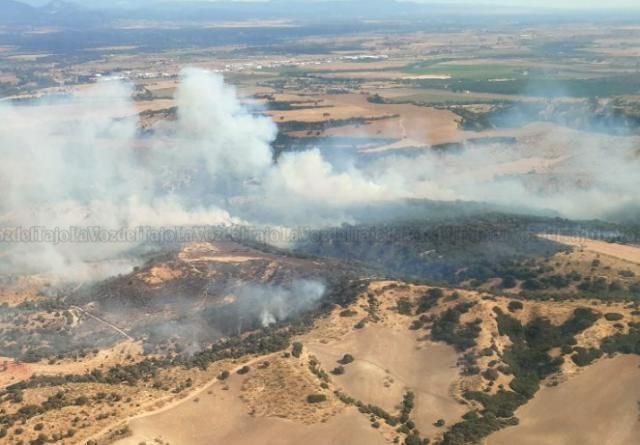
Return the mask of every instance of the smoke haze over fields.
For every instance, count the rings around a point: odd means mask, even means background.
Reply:
[[[186,69],[176,96],[178,121],[161,123],[149,137],[139,137],[130,85],[114,81],[103,82],[91,90],[54,103],[43,100],[36,106],[0,105],[0,153],[3,161],[0,165],[0,223],[4,226],[99,226],[113,228],[142,226],[262,224],[295,225],[333,225],[353,221],[351,207],[408,199],[477,201],[552,210],[569,217],[588,218],[601,216],[623,205],[637,203],[636,191],[640,185],[635,144],[624,138],[589,134],[563,140],[564,135],[551,133],[538,146],[564,141],[553,168],[559,172],[555,190],[530,184],[532,166],[520,160],[525,156],[533,163],[541,161],[529,146],[471,145],[460,153],[393,154],[366,161],[335,162],[326,158],[321,149],[286,153],[274,162],[271,145],[277,134],[276,125],[267,117],[255,115],[242,105],[234,88],[225,85],[221,76],[197,69]],[[19,267],[35,263],[60,273],[76,261],[112,255],[124,246],[99,245],[26,246],[16,246],[10,262]]]

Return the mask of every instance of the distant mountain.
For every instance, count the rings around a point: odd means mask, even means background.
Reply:
[[[423,4],[400,2],[393,0],[332,0],[316,1],[312,0],[298,1],[294,0],[248,1],[175,1],[122,0],[109,2],[101,0],[86,0],[80,3],[64,0],[54,0],[44,4],[39,1],[30,0],[28,4],[14,0],[0,0],[0,25],[15,24],[44,25],[48,24],[82,26],[93,24],[97,20],[132,18],[166,21],[229,21],[286,19],[312,22],[321,21],[345,21],[364,18],[377,19],[422,16],[434,11],[434,7]]]
[[[14,0],[0,0],[0,24],[10,25],[11,24],[24,24],[35,20],[38,14],[36,8]]]
[[[39,7],[34,6],[14,0],[0,0],[0,25],[9,26],[28,25],[32,26],[43,25],[80,26],[88,26],[102,22],[104,18],[102,13],[97,11],[88,9],[76,3],[62,0],[53,0]]]
[[[530,12],[535,11],[534,16],[565,20],[566,16],[559,12],[543,14],[539,6],[512,7],[500,6],[499,11],[486,5],[493,0],[484,0],[475,3],[467,0],[420,2],[393,0],[236,0],[207,1],[203,0],[84,0],[0,0],[0,25],[58,25],[73,28],[88,28],[94,25],[108,25],[110,21],[125,19],[148,20],[171,22],[189,21],[196,22],[262,20],[288,20],[309,23],[336,23],[347,24],[365,20],[393,20],[416,19],[424,21],[454,20],[455,24],[483,24],[486,16],[507,17],[529,17]]]
[[[78,4],[67,1],[59,0],[55,0],[45,4],[38,10],[45,14],[54,15],[63,15],[71,13],[76,13],[82,11],[82,8]]]

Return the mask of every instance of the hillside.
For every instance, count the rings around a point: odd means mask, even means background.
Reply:
[[[262,252],[253,247],[225,244],[192,244],[176,253],[156,259],[128,276],[98,285],[94,303],[69,309],[69,323],[76,330],[92,321],[120,336],[109,346],[73,357],[7,364],[1,374],[6,386],[0,398],[5,414],[0,419],[13,443],[40,430],[67,443],[176,443],[185,440],[193,444],[219,442],[241,445],[256,440],[272,443],[344,441],[356,444],[414,443],[469,444],[485,439],[493,445],[552,433],[554,425],[563,425],[561,435],[570,443],[580,443],[583,433],[596,442],[615,433],[624,444],[640,440],[637,422],[628,419],[620,423],[616,413],[637,411],[637,394],[603,384],[614,371],[629,383],[637,379],[640,317],[637,300],[622,298],[612,301],[583,296],[557,301],[465,288],[451,288],[394,280],[354,280],[357,270],[315,304],[298,313],[265,328],[255,327],[239,336],[207,340],[210,345],[201,350],[184,335],[202,330],[191,322],[194,314],[221,311],[239,301],[215,290],[204,304],[196,276],[204,270],[222,280],[237,279],[277,283],[285,290],[290,279],[336,273],[339,264]],[[175,308],[179,300],[188,305],[189,318],[180,318],[171,330],[172,334],[154,348],[144,333],[161,318],[172,319],[169,307]],[[107,310],[105,289],[123,289],[117,286],[132,286],[126,299],[133,301],[117,318]],[[575,396],[576,409],[549,414],[555,399]],[[622,264],[620,258],[600,256],[602,268]],[[54,316],[36,307],[30,320]],[[265,309],[265,293],[251,303]],[[297,299],[312,292],[310,288],[298,288]],[[564,416],[572,416],[575,427],[566,427]],[[224,277],[227,265],[235,264],[231,277]],[[165,299],[181,288],[180,300]],[[576,259],[584,253],[577,249],[567,253]],[[125,331],[108,322],[104,317],[120,322]],[[592,415],[606,420],[593,423]]]

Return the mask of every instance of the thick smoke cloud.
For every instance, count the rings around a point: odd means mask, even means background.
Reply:
[[[239,335],[245,332],[267,327],[290,320],[319,306],[326,292],[326,287],[321,281],[310,279],[293,281],[282,286],[240,282],[231,286],[221,295],[225,295],[224,303],[201,310],[197,310],[185,299],[175,299],[171,301],[171,311],[176,315],[172,319],[140,326],[132,335],[145,337],[149,343],[156,344],[171,340],[177,342],[185,352],[192,353],[200,350],[203,345],[209,344],[223,337]],[[102,309],[112,313],[114,318],[122,309],[117,306],[107,308],[102,302]]]
[[[0,105],[0,190],[0,226],[45,227],[94,226],[113,228],[143,226],[265,224],[312,226],[353,222],[352,208],[410,198],[437,200],[467,200],[550,209],[570,217],[597,217],[614,210],[617,206],[636,203],[639,184],[636,139],[550,130],[546,139],[531,144],[470,146],[458,153],[390,154],[370,161],[330,162],[320,149],[284,154],[275,162],[270,148],[278,129],[269,118],[255,115],[242,105],[234,88],[226,85],[221,77],[199,69],[185,70],[176,97],[178,109],[177,121],[160,123],[148,137],[138,134],[138,119],[129,84],[105,81],[92,89],[54,103],[44,100],[36,106]],[[77,264],[109,257],[130,246],[126,244],[63,244],[14,245],[2,260],[15,267],[34,266],[60,274],[91,275],[91,266]],[[549,147],[559,151],[550,157]]]

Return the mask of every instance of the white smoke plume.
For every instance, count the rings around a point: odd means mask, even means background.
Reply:
[[[385,156],[370,162],[334,163],[325,158],[320,149],[281,155],[277,163],[273,161],[271,145],[278,130],[269,118],[254,115],[243,106],[234,88],[225,84],[221,76],[197,69],[184,70],[177,94],[177,121],[160,123],[148,137],[137,134],[138,117],[128,84],[111,81],[53,104],[45,99],[35,106],[0,105],[0,226],[11,227],[99,226],[113,228],[142,226],[262,224],[337,224],[350,220],[349,208],[407,198],[439,200],[468,200],[551,209],[571,217],[597,217],[622,204],[637,203],[638,171],[637,140],[587,134],[567,139],[552,165],[545,157],[543,140],[532,147],[522,143],[510,148],[502,145],[470,146],[459,154],[440,154],[432,152]],[[86,265],[78,269],[79,262],[113,256],[128,244],[70,244],[60,245],[15,245],[2,259],[19,268],[29,263],[60,274],[89,275]],[[529,170],[539,173],[546,168],[567,180],[555,191],[531,185]],[[548,136],[550,146],[566,136],[552,131]],[[265,320],[278,319],[278,315],[268,311]]]
[[[243,284],[234,289],[233,293],[237,298],[236,303],[244,317],[250,322],[254,319],[258,319],[263,328],[288,319],[293,316],[301,314],[320,302],[326,291],[326,287],[323,283],[313,280],[298,280],[292,282],[289,286],[285,287],[250,284]]]

